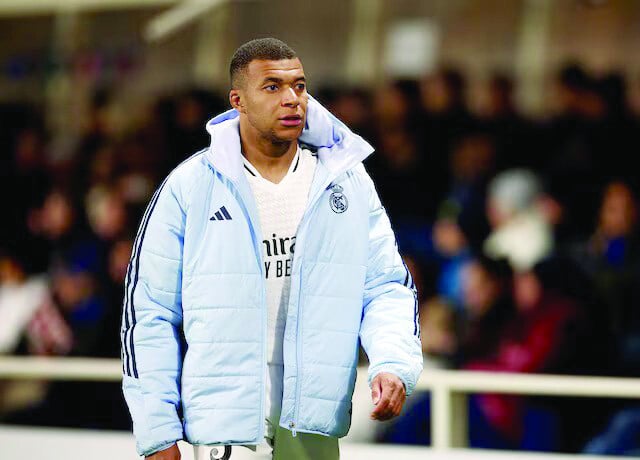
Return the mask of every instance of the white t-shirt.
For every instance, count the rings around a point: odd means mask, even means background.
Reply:
[[[266,436],[272,439],[280,418],[283,389],[283,339],[289,299],[293,254],[298,226],[307,206],[308,197],[317,162],[316,158],[310,151],[299,148],[285,177],[277,184],[263,178],[245,157],[245,174],[250,184],[257,205],[263,239],[262,248],[266,286],[267,326],[267,361],[269,374],[266,384]]]

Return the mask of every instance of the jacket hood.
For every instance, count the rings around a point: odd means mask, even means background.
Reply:
[[[355,166],[371,154],[375,149],[361,137],[353,132],[311,96],[309,97],[305,127],[298,141],[318,151],[318,159],[333,175],[337,175]],[[206,154],[209,161],[218,170],[232,179],[237,179],[242,172],[242,165],[239,130],[239,114],[235,109],[231,109],[207,121],[206,128],[211,137],[210,149]]]

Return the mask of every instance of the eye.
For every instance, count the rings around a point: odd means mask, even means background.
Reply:
[[[304,91],[306,88],[306,84],[304,83],[298,83],[296,86],[296,88],[300,91]]]
[[[274,92],[277,91],[278,87],[276,84],[271,84],[273,85],[269,85],[264,88],[265,89],[270,92]]]

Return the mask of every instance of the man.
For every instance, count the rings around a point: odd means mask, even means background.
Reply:
[[[412,391],[422,369],[415,286],[397,250],[390,223],[361,161],[374,150],[307,94],[303,66],[292,49],[277,39],[260,39],[243,44],[232,57],[230,102],[234,108],[207,123],[212,146],[186,160],[168,176],[153,197],[140,226],[126,280],[122,335],[125,396],[132,415],[139,454],[155,460],[181,458],[175,441],[183,439],[196,446],[196,457],[209,459],[209,445],[244,445],[256,450],[256,458],[338,459],[338,438],[348,433],[360,341],[369,357],[369,381],[375,406],[371,417],[383,421],[399,414],[406,396]]]

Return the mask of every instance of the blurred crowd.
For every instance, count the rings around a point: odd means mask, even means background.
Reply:
[[[639,117],[629,110],[625,78],[615,73],[596,77],[573,63],[559,70],[552,85],[554,109],[534,120],[521,114],[515,102],[515,83],[509,76],[496,74],[486,82],[479,107],[470,111],[465,76],[454,69],[444,68],[419,80],[397,80],[374,90],[337,87],[320,88],[313,94],[350,127],[378,149],[366,162],[397,233],[399,246],[418,285],[423,346],[427,366],[486,371],[628,376],[640,376],[640,311],[638,304],[640,265],[637,194],[640,178],[633,156],[640,146]],[[195,89],[157,101],[145,123],[116,131],[108,114],[113,94],[107,89],[95,93],[82,134],[73,141],[70,155],[59,155],[38,109],[21,105],[0,105],[0,198],[5,218],[0,231],[0,353],[11,354],[119,357],[120,314],[124,280],[138,222],[157,183],[184,158],[209,144],[205,121],[226,108],[225,96]],[[529,398],[500,395],[475,395],[469,398],[469,432],[471,445],[479,447],[623,453],[640,449],[640,407],[620,401],[588,400],[590,417],[584,417],[585,402],[570,398]],[[0,422],[128,429],[128,419],[117,384],[60,383],[52,384],[22,407],[7,409],[0,385]],[[429,444],[429,395],[417,393],[396,423],[385,425],[378,435],[380,441]]]

